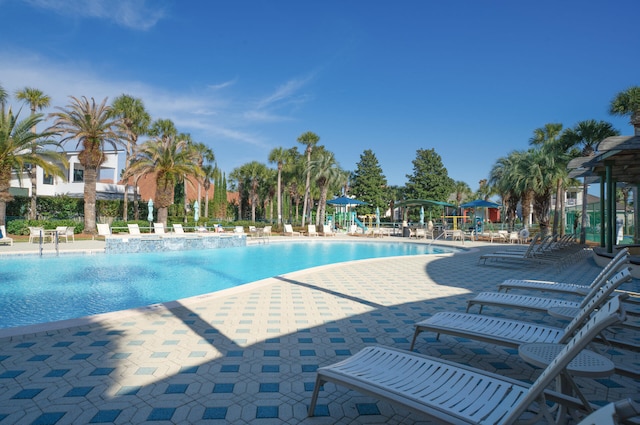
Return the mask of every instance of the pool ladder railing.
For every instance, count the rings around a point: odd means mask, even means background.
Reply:
[[[40,228],[39,237],[39,253],[41,257],[43,255],[44,243],[44,230]],[[52,233],[52,238],[53,238],[52,242],[53,242],[55,247],[56,255],[59,256],[59,240],[57,231]]]

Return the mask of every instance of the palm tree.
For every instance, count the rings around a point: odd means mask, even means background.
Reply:
[[[34,88],[26,87],[23,90],[16,92],[16,98],[24,101],[29,104],[32,116],[36,114],[36,111],[41,110],[49,106],[51,101],[50,97],[46,95],[40,90]],[[37,167],[32,164],[28,164],[27,168],[29,177],[31,182],[31,203],[29,215],[29,219],[35,219],[37,212]],[[34,144],[31,150],[36,151],[38,147]],[[34,126],[31,131],[36,134],[36,127]]]
[[[148,141],[140,146],[127,172],[126,177],[133,176],[142,176],[155,173],[156,185],[156,190],[153,203],[158,207],[157,220],[167,225],[168,208],[174,201],[175,186],[188,176],[201,177],[203,173],[197,164],[198,157],[194,150],[190,149],[186,140],[180,139],[175,135],[163,134]]]
[[[283,222],[282,213],[282,171],[288,154],[287,150],[282,147],[277,147],[272,150],[269,154],[269,158],[268,159],[270,163],[276,163],[277,165],[277,220],[276,224],[280,226]]]
[[[270,221],[268,222],[273,222],[273,211],[274,203],[273,201],[276,195],[277,185],[277,170],[272,169],[265,166],[264,170],[264,174],[260,188],[260,196],[262,200],[262,204],[264,217]]]
[[[6,90],[0,84],[0,113],[4,115],[5,108],[5,104],[8,98],[8,94]]]
[[[506,205],[506,216],[509,229],[513,229],[515,225],[515,221],[518,204],[522,198],[522,194],[518,192],[512,180],[515,169],[515,160],[517,153],[513,152],[506,157],[502,157],[498,159],[490,171],[488,183],[493,186],[501,197],[504,205]]]
[[[339,179],[342,175],[341,170],[337,162],[333,153],[328,151],[323,151],[310,163],[309,168],[314,177],[316,184],[320,191],[320,196],[318,204],[318,213],[316,217],[316,225],[324,224],[325,220],[326,203],[328,190],[331,183]]]
[[[115,117],[121,118],[121,128],[126,138],[125,167],[124,172],[128,169],[137,147],[137,141],[140,136],[147,134],[151,122],[151,118],[142,101],[129,95],[124,94],[113,100],[111,112]],[[123,220],[128,221],[128,189],[129,191],[128,179],[124,179],[125,188],[123,202]],[[134,190],[134,199],[137,212],[137,191]]]
[[[310,168],[311,158],[311,154],[314,148],[317,144],[320,139],[319,136],[312,132],[308,131],[299,136],[297,140],[300,143],[306,146],[307,163],[306,180],[304,198],[303,204],[302,225],[304,228],[307,213],[311,214],[310,213],[310,192],[311,172]]]
[[[263,164],[256,161],[252,161],[244,166],[244,173],[249,184],[249,198],[248,198],[251,209],[251,219],[254,223],[256,219],[256,208],[259,203],[259,191],[260,185],[266,174],[266,166]]]
[[[634,86],[617,94],[610,104],[610,113],[614,115],[625,116],[630,116],[630,122],[633,126],[635,135],[640,137],[640,86]]]
[[[286,191],[288,195],[289,201],[288,207],[289,213],[288,222],[293,223],[293,217],[294,203],[295,205],[295,221],[298,222],[299,203],[303,195],[302,190],[304,182],[302,181],[305,168],[302,155],[298,151],[295,146],[287,150],[283,170]]]
[[[522,217],[524,227],[531,227],[532,223],[531,216],[531,212],[534,194],[534,183],[533,176],[529,174],[529,166],[534,150],[531,149],[527,151],[517,151],[510,154],[511,167],[507,169],[506,177],[507,181],[505,184],[512,185],[515,192],[519,194],[522,206]]]
[[[12,172],[15,172],[20,180],[26,163],[41,167],[47,174],[64,177],[65,173],[61,167],[67,167],[66,156],[61,152],[46,150],[45,147],[49,145],[59,145],[48,137],[56,134],[52,132],[35,133],[31,130],[44,119],[42,114],[33,114],[25,120],[18,122],[18,114],[14,116],[11,109],[0,116],[0,224],[5,224],[6,216],[6,204],[13,199],[9,191]]]
[[[542,153],[553,157],[546,163],[549,167],[552,163],[554,168],[545,170],[548,174],[552,174],[556,176],[555,184],[556,192],[556,201],[554,213],[553,234],[558,234],[558,226],[561,222],[564,224],[564,187],[563,183],[568,173],[567,169],[567,165],[570,158],[567,154],[568,145],[562,139],[562,124],[558,123],[547,123],[544,127],[534,130],[534,135],[530,140],[531,145],[540,146]],[[559,233],[564,233],[564,225],[562,225]]]
[[[463,181],[455,181],[453,186],[454,194],[455,192],[456,205],[459,207],[463,200],[467,198],[472,195],[472,191],[467,183]]]
[[[205,161],[209,164],[215,160],[215,156],[213,150],[203,143],[193,143],[191,146],[195,153],[197,158],[197,163],[198,167],[202,169],[205,165]],[[202,205],[201,187],[204,186],[204,181],[198,180],[198,185],[197,198],[200,205]],[[205,179],[205,174],[203,170],[202,178]]]
[[[49,115],[55,119],[52,129],[62,135],[61,143],[75,139],[77,140],[76,150],[81,148],[78,158],[84,169],[84,220],[85,232],[94,234],[96,230],[96,201],[97,179],[99,168],[106,158],[105,151],[105,145],[109,145],[115,150],[124,146],[121,133],[117,131],[120,127],[120,119],[111,115],[111,108],[107,104],[107,97],[98,105],[92,97],[90,102],[86,97],[78,98],[71,96],[71,103],[65,108],[55,108],[59,110]]]
[[[244,181],[246,177],[241,173],[243,172],[242,167],[238,167],[231,171],[229,175],[231,187],[237,191],[238,195],[238,220],[243,220],[243,203],[242,203],[245,187]]]
[[[619,133],[610,123],[603,121],[597,121],[592,119],[579,122],[573,128],[565,130],[562,136],[568,145],[576,147],[582,147],[581,155],[587,157],[595,155],[595,148],[598,143],[608,137],[619,135]],[[586,243],[586,229],[588,225],[587,205],[588,185],[586,176],[583,180],[582,195],[581,228],[580,233],[580,244]]]
[[[211,164],[206,164],[201,167],[203,174],[203,186],[205,193],[204,212],[203,216],[206,220],[208,218],[209,210],[209,190],[211,186],[211,180],[216,178],[216,168]]]
[[[550,219],[549,215],[551,196],[554,187],[558,180],[558,169],[555,157],[542,149],[529,150],[525,173],[530,177],[527,179],[533,191],[533,200],[534,214],[539,224],[542,235],[547,235],[549,232],[549,223]]]

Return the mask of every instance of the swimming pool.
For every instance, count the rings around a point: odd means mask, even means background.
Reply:
[[[455,248],[438,247],[408,243],[318,242],[305,243],[280,243],[221,249],[137,254],[103,255],[65,255],[58,257],[23,256],[0,259],[0,328],[4,328],[49,322],[138,307],[180,299],[226,289],[262,279],[316,266],[368,258],[456,252]]]

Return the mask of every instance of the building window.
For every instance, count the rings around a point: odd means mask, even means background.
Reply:
[[[83,174],[84,170],[82,169],[74,169],[73,174],[73,181],[74,183],[83,182]]]
[[[53,175],[47,174],[45,171],[43,178],[43,184],[48,185],[53,185]]]

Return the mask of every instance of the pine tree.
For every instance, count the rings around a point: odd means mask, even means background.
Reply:
[[[412,161],[413,165],[413,174],[407,175],[408,181],[406,185],[406,190],[405,195],[407,199],[426,199],[438,201],[446,201],[449,195],[453,192],[454,182],[448,175],[447,169],[443,165],[441,157],[436,153],[434,149],[418,149],[416,155],[416,159]]]
[[[371,214],[375,213],[376,206],[382,210],[386,209],[388,202],[385,196],[385,190],[387,185],[387,181],[376,157],[372,150],[365,150],[361,156],[356,169],[353,174],[350,193],[354,195],[356,199],[367,202],[368,205],[359,207],[359,213]]]

